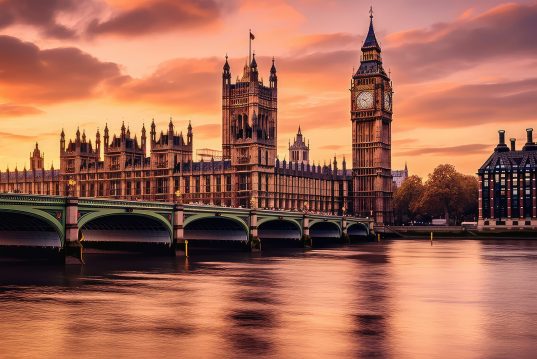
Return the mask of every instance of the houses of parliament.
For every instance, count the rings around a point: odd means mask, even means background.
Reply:
[[[147,201],[176,201],[184,203],[202,203],[210,205],[295,210],[374,218],[377,224],[393,222],[392,200],[391,151],[392,89],[391,80],[383,68],[380,47],[373,28],[373,17],[371,13],[369,30],[361,50],[360,66],[351,78],[350,97],[350,116],[352,128],[352,162],[350,166],[344,160],[339,164],[334,157],[330,164],[316,165],[310,161],[309,150],[300,127],[293,143],[289,145],[289,159],[280,160],[277,155],[278,95],[278,77],[274,58],[270,70],[268,86],[261,81],[255,54],[244,67],[241,75],[233,83],[231,69],[226,57],[222,74],[222,155],[195,161],[193,156],[194,130],[190,123],[185,134],[177,130],[171,119],[166,129],[157,129],[153,120],[148,129],[143,126],[139,137],[122,125],[119,134],[111,134],[107,125],[101,134],[97,129],[94,142],[78,129],[73,139],[68,139],[62,129],[60,137],[60,169],[44,169],[44,157],[37,144],[30,154],[30,168],[0,171],[0,192],[25,193],[67,196],[98,197]]]

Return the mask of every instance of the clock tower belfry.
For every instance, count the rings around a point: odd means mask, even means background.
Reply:
[[[371,8],[369,31],[361,49],[362,53],[359,68],[353,76],[351,82],[351,107],[353,166],[353,210],[356,215],[374,218],[377,224],[391,224],[393,220],[393,180],[391,174],[391,133],[392,111],[392,84],[382,65],[381,50],[375,35],[373,25],[373,13]]]

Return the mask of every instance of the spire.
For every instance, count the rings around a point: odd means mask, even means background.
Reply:
[[[276,72],[275,62],[275,58],[273,56],[272,58],[272,62],[271,71],[270,69],[271,74],[275,74]]]
[[[229,73],[230,69],[230,66],[228,62],[228,56],[226,53],[225,59],[225,63],[223,67],[224,73]]]
[[[254,68],[256,72],[257,70],[257,64],[255,58],[255,51],[252,55],[252,60],[250,66],[250,68],[253,72],[254,70]]]
[[[364,43],[362,47],[362,49],[372,47],[377,48],[380,52],[380,47],[377,41],[374,30],[373,23],[373,10],[371,5],[370,10],[370,24],[368,33]]]
[[[303,135],[301,133],[301,126],[299,125],[298,131],[297,135],[301,135],[299,136]]]

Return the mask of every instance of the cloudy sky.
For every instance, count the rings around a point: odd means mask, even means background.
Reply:
[[[69,139],[79,126],[92,139],[96,130],[108,123],[112,133],[118,133],[123,120],[136,133],[154,117],[158,127],[165,127],[171,115],[178,127],[185,130],[189,119],[194,127],[194,147],[220,148],[221,99],[221,71],[225,54],[229,54],[233,79],[240,74],[248,54],[248,28],[257,36],[253,43],[261,74],[267,81],[272,55],[276,58],[279,80],[279,155],[284,158],[288,139],[293,137],[299,125],[311,143],[313,160],[323,162],[334,155],[350,157],[351,139],[349,86],[352,69],[359,64],[360,48],[368,28],[370,3],[374,8],[376,33],[382,47],[385,68],[390,69],[395,88],[392,157],[393,168],[401,168],[407,160],[411,174],[427,175],[438,163],[452,163],[462,172],[475,173],[497,141],[497,129],[504,129],[521,144],[525,138],[525,127],[537,127],[537,1],[506,2],[494,0],[461,1],[397,0],[384,1],[338,0],[145,0],[0,0],[0,169],[28,166],[28,155],[37,139],[45,154],[46,165],[59,163],[59,133],[63,127]]]

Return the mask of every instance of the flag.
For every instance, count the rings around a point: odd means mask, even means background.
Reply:
[[[256,39],[255,38],[254,34],[250,32],[250,39],[252,40]]]

